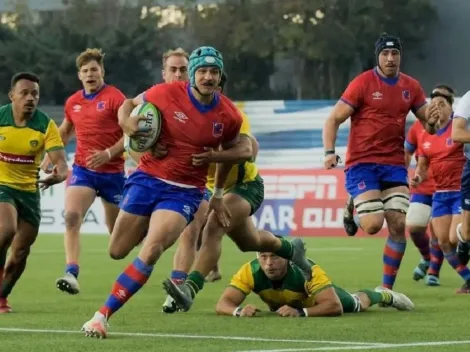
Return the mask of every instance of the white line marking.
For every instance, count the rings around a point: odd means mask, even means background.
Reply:
[[[447,341],[425,342],[408,343],[396,344],[376,344],[368,343],[363,345],[347,346],[314,347],[308,348],[297,348],[281,349],[259,350],[253,350],[235,351],[238,352],[299,352],[322,351],[346,351],[359,350],[382,349],[412,347],[435,346],[442,346],[457,345],[470,344],[470,340],[465,340],[461,341]]]
[[[335,247],[337,248],[331,247],[320,248],[318,247],[311,247],[313,248],[308,247],[307,249],[308,251],[323,252],[334,252],[338,251],[339,252],[358,251],[362,251],[365,249],[358,247]]]
[[[364,342],[338,341],[305,340],[295,339],[276,339],[256,337],[227,336],[207,335],[172,334],[162,333],[142,333],[120,332],[113,332],[109,335],[123,336],[144,337],[161,337],[180,338],[203,339],[226,340],[252,341],[265,342],[276,342],[299,343],[318,343],[327,344],[346,345],[375,346],[375,344]],[[0,332],[48,333],[67,334],[75,334],[79,333],[83,334],[83,332],[72,330],[37,329],[13,328],[0,327]],[[383,344],[377,344],[381,346]]]

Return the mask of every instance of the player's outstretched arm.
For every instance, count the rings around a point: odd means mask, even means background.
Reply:
[[[72,122],[69,119],[65,118],[62,122],[59,128],[59,133],[61,138],[64,145],[64,146],[67,145],[74,132],[74,126]]]
[[[254,160],[254,154],[253,143],[250,137],[246,135],[241,135],[238,143],[231,148],[227,149],[220,148],[219,150],[215,150],[211,148],[206,148],[206,151],[204,153],[194,154],[192,155],[193,159],[193,165],[197,166],[210,164],[211,163],[236,163],[236,164]]]
[[[417,165],[415,170],[415,174],[411,180],[411,184],[412,186],[416,186],[422,182],[427,179],[427,174],[429,166],[429,160],[428,158],[423,156],[419,156],[418,159]]]
[[[241,304],[245,301],[246,295],[242,291],[233,287],[229,287],[224,290],[222,295],[217,303],[215,310],[218,315],[239,316],[254,316],[257,310],[255,307],[248,305],[244,308],[241,307]]]
[[[49,160],[50,160],[53,166],[52,171],[51,169],[50,175],[43,179],[38,181],[41,189],[46,189],[55,184],[61,183],[61,182],[65,181],[68,175],[68,167],[66,159],[65,150],[63,149],[56,149],[47,152]]]
[[[324,317],[341,316],[343,313],[343,308],[340,300],[333,287],[328,287],[315,294],[315,306],[311,307],[305,307],[306,312],[306,316],[311,317]]]
[[[322,136],[323,140],[323,144],[325,152],[325,167],[328,169],[335,167],[337,165],[338,159],[335,150],[335,145],[337,136],[337,132],[341,124],[343,123],[353,114],[354,110],[352,106],[340,100],[337,103],[325,123]]]
[[[435,134],[439,128],[439,123],[440,111],[436,104],[428,104],[426,103],[415,112],[415,116],[420,120],[426,131],[430,134]]]

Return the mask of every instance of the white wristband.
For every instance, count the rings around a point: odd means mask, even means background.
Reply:
[[[108,147],[105,151],[107,152],[109,159],[110,161],[112,157],[112,156],[111,152],[109,148]]]
[[[233,316],[238,317],[240,316],[241,312],[244,309],[241,307],[237,307],[232,313]]]
[[[305,317],[306,317],[310,316],[308,315],[308,311],[307,308],[303,308],[303,311],[305,315]]]
[[[224,193],[224,189],[222,188],[214,188],[213,197],[218,198],[223,198]]]

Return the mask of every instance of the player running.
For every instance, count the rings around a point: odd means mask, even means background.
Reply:
[[[432,198],[435,188],[432,176],[431,170],[428,170],[427,179],[415,186],[411,186],[410,205],[406,217],[406,224],[413,242],[420,252],[422,256],[420,263],[414,270],[413,275],[413,279],[417,281],[424,278],[427,286],[440,286],[439,275],[441,266],[444,258],[437,239],[430,224],[431,216]],[[412,158],[414,154],[417,162],[418,158],[416,153],[418,146],[418,141],[421,137],[426,132],[421,123],[417,120],[411,127],[408,133],[405,143],[405,163],[408,169]],[[444,85],[437,85],[431,93],[431,99],[435,97],[435,94],[442,94],[449,97],[453,105],[454,97],[454,92],[451,87]],[[431,238],[427,232],[428,224],[431,235]]]
[[[221,54],[213,47],[200,47],[191,54],[189,62],[190,84],[182,82],[155,85],[146,92],[144,96],[125,101],[119,111],[120,122],[127,135],[134,136],[138,131],[138,121],[144,117],[133,118],[129,116],[135,106],[147,102],[156,106],[162,113],[163,123],[159,141],[168,147],[168,156],[160,160],[146,153],[142,158],[137,171],[131,174],[127,180],[119,214],[110,242],[110,256],[114,259],[124,259],[141,239],[140,234],[144,233],[150,217],[150,226],[137,258],[125,270],[118,278],[107,301],[91,320],[85,323],[82,328],[86,336],[107,337],[108,319],[117,311],[146,283],[152,272],[155,264],[164,251],[174,244],[186,226],[192,219],[202,199],[208,172],[208,165],[193,165],[195,156],[208,148],[218,148],[229,149],[238,144],[242,119],[237,109],[229,99],[215,92],[223,69],[223,60]],[[225,226],[230,223],[229,215],[218,189],[208,208],[214,212]],[[218,164],[216,172],[216,186],[224,185],[229,169],[226,164]]]
[[[440,93],[433,93],[431,104],[437,105],[441,111],[441,117],[439,123],[441,127],[435,135],[422,134],[418,142],[418,153],[419,159],[416,174],[412,180],[412,185],[424,180],[428,166],[431,170],[435,184],[435,191],[432,201],[432,226],[437,237],[441,248],[447,261],[462,278],[466,282],[456,293],[470,293],[470,270],[460,262],[455,249],[457,242],[456,227],[461,221],[461,203],[460,176],[464,167],[465,161],[462,144],[452,140],[452,96]]]
[[[310,281],[306,281],[298,267],[287,260],[268,252],[261,252],[256,259],[243,265],[232,278],[230,286],[225,289],[216,306],[216,314],[240,317],[253,317],[261,311],[255,306],[251,304],[241,306],[251,291],[258,295],[271,311],[282,317],[316,317],[339,316],[345,313],[356,313],[365,311],[372,306],[379,304],[383,306],[409,311],[414,309],[414,304],[409,298],[402,294],[386,289],[378,288],[374,290],[364,289],[352,294],[333,284],[328,276],[319,265],[311,261],[313,276]]]
[[[460,260],[465,266],[469,262],[470,256],[470,160],[470,132],[468,129],[468,122],[470,119],[470,91],[468,91],[460,100],[455,110],[454,114],[452,130],[452,138],[455,142],[464,143],[464,153],[466,160],[464,168],[461,177],[461,197],[462,221],[457,228],[458,243],[457,250]]]
[[[11,103],[0,107],[0,226],[2,230],[0,234],[0,313],[8,313],[13,311],[6,300],[25,269],[31,246],[35,241],[39,230],[41,215],[39,185],[43,189],[63,181],[67,178],[68,168],[63,145],[55,122],[36,107],[40,97],[39,77],[31,73],[18,73],[12,77],[9,95]],[[44,179],[38,181],[38,169],[44,152],[47,153],[53,166],[51,173]],[[10,254],[6,262],[7,251],[10,247]]]
[[[346,159],[346,186],[348,193],[352,196],[360,221],[360,226],[366,233],[373,235],[381,230],[385,219],[388,225],[389,234],[384,251],[383,287],[392,289],[406,248],[405,225],[405,215],[409,207],[407,169],[405,168],[404,143],[406,117],[411,109],[428,131],[434,134],[438,126],[439,110],[435,107],[428,109],[423,90],[417,81],[399,71],[401,59],[402,47],[400,40],[394,36],[383,34],[375,44],[377,67],[361,74],[352,81],[334,108],[324,127],[323,138],[325,153],[325,168],[330,169],[337,166],[339,156],[335,152],[335,142],[339,126],[351,116],[351,127]]]
[[[118,89],[104,83],[104,54],[98,49],[88,49],[77,56],[76,63],[79,78],[84,88],[76,92],[65,103],[65,117],[59,129],[62,140],[66,146],[75,131],[77,144],[72,172],[65,196],[65,229],[64,243],[66,260],[65,275],[56,280],[56,285],[59,290],[72,294],[76,294],[80,291],[78,282],[80,246],[80,230],[84,217],[97,196],[101,198],[104,209],[107,228],[111,234],[119,210],[118,206],[125,181],[123,151],[123,133],[118,123],[117,112],[126,97]],[[47,172],[49,159],[45,158],[42,164],[43,169]]]

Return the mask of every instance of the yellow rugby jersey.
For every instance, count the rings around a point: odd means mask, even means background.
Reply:
[[[254,162],[245,162],[233,166],[227,178],[225,185],[226,190],[230,189],[237,184],[249,182],[254,181],[258,173],[258,170]],[[209,167],[207,179],[206,188],[213,192],[215,179],[216,164],[211,164]],[[251,135],[251,129],[248,117],[243,111],[239,110],[242,116],[243,120],[240,130],[240,135]]]
[[[39,166],[42,160],[43,152],[45,152],[64,148],[57,126],[47,115],[39,110],[36,110],[26,126],[17,127],[14,121],[11,103],[0,108],[0,185],[4,185],[15,189],[33,192],[37,191],[37,181],[39,177]]]
[[[247,295],[254,291],[269,307],[271,311],[275,311],[281,307],[286,305],[296,308],[301,308],[310,307],[315,305],[315,295],[319,292],[330,287],[334,287],[331,281],[323,269],[318,265],[310,260],[312,267],[312,279],[307,283],[300,269],[296,265],[289,263],[287,273],[282,281],[276,282],[269,279],[262,270],[258,258],[252,261],[243,265],[240,269],[232,278],[230,285]]]

